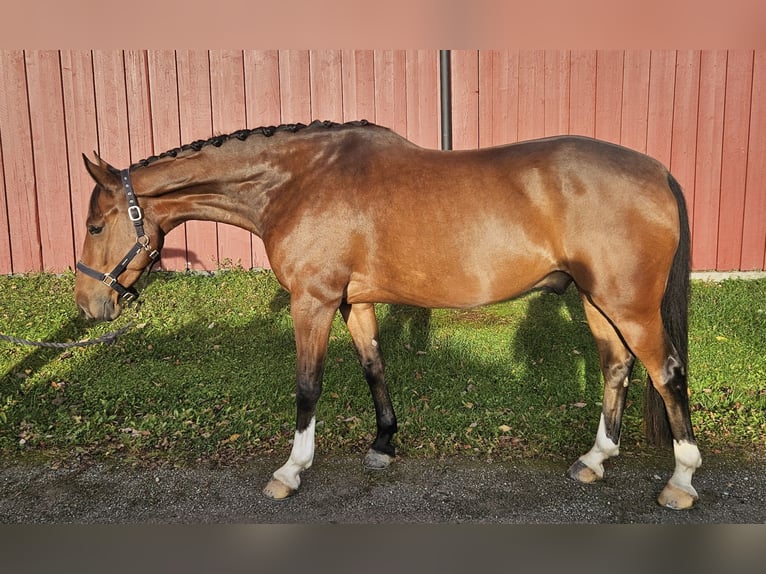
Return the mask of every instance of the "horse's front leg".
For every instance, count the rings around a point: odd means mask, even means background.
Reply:
[[[316,405],[322,391],[322,379],[327,350],[330,326],[338,303],[324,304],[308,296],[304,297],[293,295],[291,302],[291,312],[294,324],[297,356],[296,391],[296,429],[291,453],[286,463],[275,472],[263,491],[265,496],[274,499],[283,499],[297,492],[301,482],[300,473],[312,465],[314,455],[315,415]]]

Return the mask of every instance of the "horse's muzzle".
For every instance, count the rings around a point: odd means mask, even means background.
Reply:
[[[111,295],[104,297],[95,297],[89,298],[80,296],[76,297],[76,301],[77,305],[83,314],[89,319],[99,321],[111,321],[117,318],[121,314],[122,306],[113,299]]]

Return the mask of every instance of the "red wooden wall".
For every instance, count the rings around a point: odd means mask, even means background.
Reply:
[[[243,128],[324,119],[343,121],[363,118],[391,128],[422,146],[439,147],[438,52],[433,50],[397,51],[317,50],[237,51],[31,51],[0,51],[0,274],[63,270],[73,267],[83,240],[85,215],[92,184],[82,166],[81,154],[94,150],[118,167],[191,141]],[[452,51],[453,136],[454,148],[475,148],[562,133],[583,134],[617,142],[650,154],[668,165],[684,187],[692,220],[694,269],[701,270],[763,270],[766,265],[766,52],[761,51],[686,51],[658,50],[572,51],[567,50],[473,51]],[[214,269],[229,262],[247,267],[269,266],[260,239],[223,223],[191,222],[168,235],[161,265],[167,269]]]

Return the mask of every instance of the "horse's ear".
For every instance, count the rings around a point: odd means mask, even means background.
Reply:
[[[108,163],[99,156],[98,152],[94,150],[93,153],[94,158],[95,157],[96,161],[100,166],[105,167],[111,167]]]
[[[85,154],[82,155],[86,169],[95,182],[105,189],[109,189],[115,185],[119,185],[119,171],[102,159],[94,152],[96,162],[92,162]]]

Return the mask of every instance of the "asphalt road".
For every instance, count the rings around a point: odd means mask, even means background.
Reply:
[[[386,471],[369,471],[362,467],[361,458],[341,458],[318,455],[313,467],[304,473],[300,494],[278,503],[262,497],[260,490],[283,460],[270,457],[233,467],[217,467],[141,469],[122,464],[82,463],[67,469],[36,465],[0,465],[0,523],[51,524],[85,523],[90,524],[262,524],[285,523],[317,524],[402,523],[601,524],[766,524],[766,461],[743,463],[708,454],[693,481],[702,499],[690,511],[672,511],[659,507],[654,500],[672,471],[672,454],[632,456],[626,453],[607,463],[607,475],[604,481],[590,485],[578,484],[565,476],[569,461],[495,462],[462,459],[424,460],[400,458]]]

